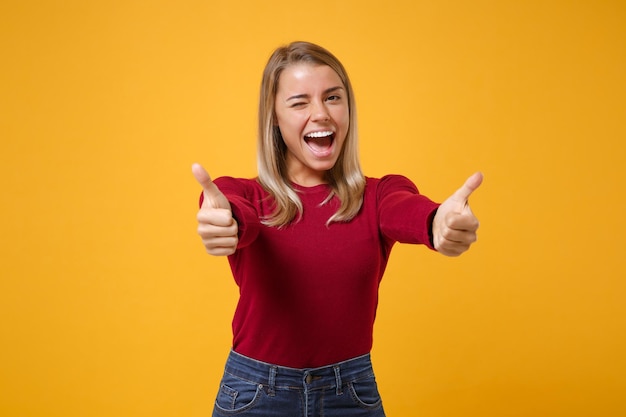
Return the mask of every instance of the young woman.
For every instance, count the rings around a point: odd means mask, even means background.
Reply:
[[[415,185],[403,176],[391,175],[378,179],[363,176],[358,159],[354,94],[345,68],[330,52],[312,43],[296,42],[276,50],[269,59],[263,74],[260,97],[258,145],[258,179],[217,178],[214,183],[202,167],[195,163],[191,170],[203,189],[198,216],[198,232],[207,251],[214,256],[227,256],[241,295],[233,319],[233,344],[214,408],[213,416],[385,416],[369,357],[378,298],[378,287],[395,242],[423,244],[447,256],[459,256],[475,241],[478,222],[468,206],[468,198],[483,180],[478,172],[440,206],[419,193]]]

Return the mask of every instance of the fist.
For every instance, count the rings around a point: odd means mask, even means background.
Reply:
[[[233,254],[236,251],[238,242],[238,226],[236,221],[232,215],[232,210],[229,201],[219,189],[212,181],[209,175],[201,165],[197,164],[192,164],[192,172],[195,178],[202,187],[203,191],[203,200],[202,205],[197,214],[198,227],[197,231],[207,252],[212,255],[217,256],[225,256]]]
[[[441,204],[433,220],[433,241],[435,249],[439,252],[447,256],[458,256],[469,249],[469,248],[477,239],[477,230],[479,226],[478,220],[470,209],[468,201],[469,197],[482,183],[483,177],[481,173],[476,173],[468,178],[462,187]]]

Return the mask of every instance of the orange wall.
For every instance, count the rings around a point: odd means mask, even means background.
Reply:
[[[198,187],[190,173],[191,162],[202,162],[213,175],[254,176],[256,105],[261,70],[273,47],[298,38],[321,43],[340,56],[351,74],[358,98],[363,166],[369,176],[398,173],[411,177],[432,199],[443,200],[474,170],[483,170],[486,180],[470,201],[482,224],[478,245],[460,259],[443,258],[420,247],[396,246],[383,285],[373,353],[381,390],[389,416],[447,417],[614,416],[626,414],[625,264],[624,260],[626,161],[626,3],[619,1],[367,1],[267,2],[118,0],[107,1],[4,1],[0,7],[0,138],[0,215],[0,416],[172,417],[209,415],[230,340],[230,320],[237,294],[225,261],[206,255],[194,231]]]

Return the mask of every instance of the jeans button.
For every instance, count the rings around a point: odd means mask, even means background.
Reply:
[[[305,377],[305,381],[308,385],[309,384],[312,382],[313,378],[311,374],[307,374],[306,379]]]

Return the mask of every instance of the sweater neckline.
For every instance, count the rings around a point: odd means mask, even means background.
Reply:
[[[326,194],[330,190],[330,186],[327,184],[320,184],[313,186],[305,186],[292,182],[291,183],[292,187],[297,191],[306,194],[312,194],[325,192]]]

